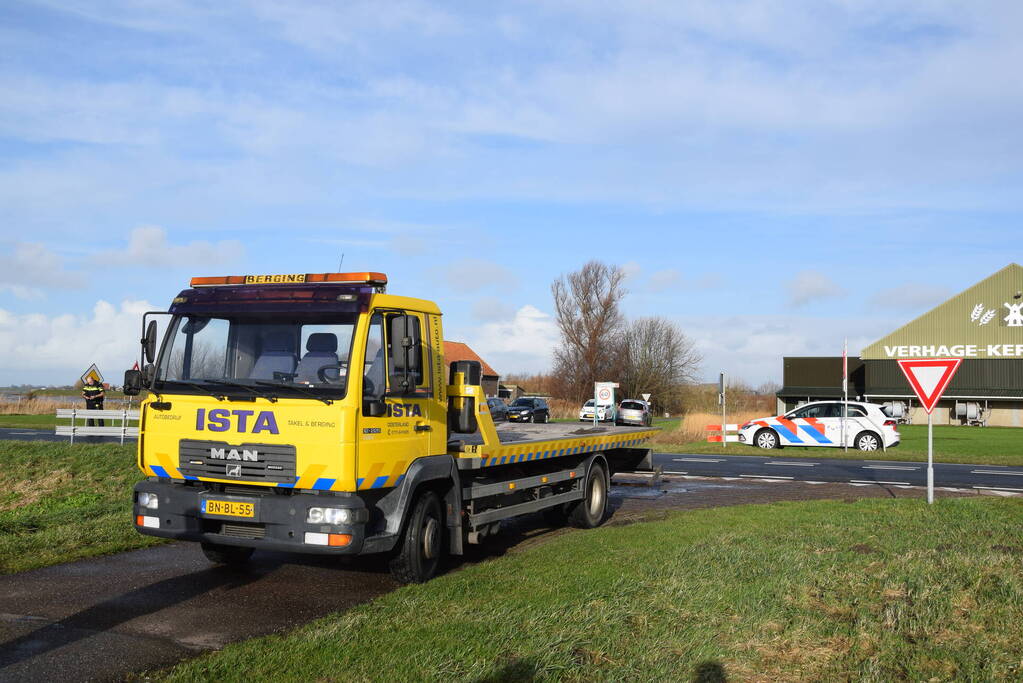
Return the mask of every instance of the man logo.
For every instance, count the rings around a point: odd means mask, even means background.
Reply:
[[[241,464],[226,464],[226,476],[235,477],[241,477]]]

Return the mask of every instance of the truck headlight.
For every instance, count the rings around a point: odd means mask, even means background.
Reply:
[[[138,495],[138,503],[141,507],[149,509],[158,509],[158,495],[154,493],[144,492],[140,492]]]
[[[344,508],[330,508],[312,507],[308,509],[307,518],[307,523],[314,524],[320,524],[339,525],[352,523],[354,515],[352,510]]]

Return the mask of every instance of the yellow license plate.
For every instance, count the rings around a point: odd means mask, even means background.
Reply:
[[[205,500],[204,511],[207,514],[213,514],[227,516],[253,518],[255,515],[255,507],[253,503],[231,501],[211,500]]]

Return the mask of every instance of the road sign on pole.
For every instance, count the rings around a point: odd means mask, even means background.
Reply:
[[[928,503],[933,503],[933,426],[932,411],[951,381],[962,361],[960,358],[937,358],[935,359],[910,359],[897,361],[900,368],[928,415],[928,467],[927,471],[928,493]]]
[[[613,407],[614,403],[614,389],[619,388],[619,384],[614,382],[594,382],[594,403],[593,422],[595,427],[598,422],[598,409],[601,407]]]

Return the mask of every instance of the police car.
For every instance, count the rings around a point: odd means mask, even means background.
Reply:
[[[750,420],[739,427],[738,442],[766,449],[794,446],[841,447],[843,434],[842,401],[819,401],[805,404],[781,416]],[[897,446],[900,441],[896,420],[890,417],[881,406],[863,402],[849,402],[845,405],[849,406],[844,431],[846,444],[861,451],[873,451]]]

